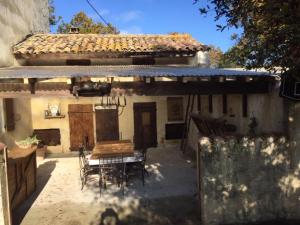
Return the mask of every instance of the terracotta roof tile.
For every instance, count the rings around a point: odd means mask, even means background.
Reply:
[[[162,52],[183,53],[190,53],[205,49],[207,47],[194,39],[188,34],[153,35],[109,35],[87,34],[35,34],[13,47],[14,54],[19,55],[39,55],[53,53],[71,53],[75,54],[82,53],[105,53],[109,52],[120,53],[128,53],[132,52],[137,53],[158,53]]]

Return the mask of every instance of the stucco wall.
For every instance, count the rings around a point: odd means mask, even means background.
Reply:
[[[49,24],[48,20],[49,16],[48,9],[48,0],[0,0],[0,28],[1,32],[0,39],[0,67],[8,66],[13,65],[15,61],[11,53],[11,47],[15,44],[21,41],[28,35],[33,33],[42,32],[49,32]]]
[[[68,105],[71,104],[96,104],[100,102],[100,98],[95,97],[91,98],[81,98],[77,99],[73,97],[71,98],[31,98],[32,124],[32,129],[59,128],[61,133],[61,146],[49,146],[48,150],[52,152],[68,152],[70,145],[70,132],[69,128]],[[153,97],[149,96],[126,96],[127,105],[121,114],[122,108],[119,109],[120,116],[119,117],[119,126],[120,138],[124,140],[129,139],[133,141],[134,131],[134,126],[133,103],[138,102],[156,102],[157,112],[157,137],[158,145],[166,144],[165,140],[165,125],[167,122],[167,96],[157,96]],[[67,115],[62,119],[44,119],[44,111],[49,105],[59,105],[61,110],[61,114]],[[94,125],[95,123],[95,117],[94,119]]]
[[[0,135],[0,142],[4,142],[8,147],[8,148],[12,148],[15,144],[15,140],[19,141],[31,135],[33,130],[32,129],[32,123],[31,110],[32,110],[30,98],[15,98],[14,101],[14,106],[15,128],[13,131],[9,132],[2,133],[2,135]]]
[[[32,115],[29,117],[32,122],[32,127],[26,131],[26,134],[33,129],[59,128],[61,132],[61,146],[49,147],[52,152],[69,152],[70,141],[70,137],[68,111],[68,104],[96,104],[100,102],[100,98],[81,98],[77,99],[73,97],[67,98],[59,98],[55,97],[51,98],[34,97],[30,99],[17,99],[22,102],[16,107],[19,108],[23,105],[29,105],[28,101],[31,101],[31,111]],[[282,133],[284,128],[282,99],[277,97],[276,93],[262,95],[249,95],[249,113],[254,112],[259,124],[258,129],[258,133]],[[159,146],[171,142],[165,141],[165,124],[168,123],[167,116],[167,96],[126,96],[127,104],[119,118],[119,126],[120,138],[133,140],[134,132],[133,102],[156,102],[157,108],[157,139]],[[214,101],[214,110],[212,115],[208,114],[208,109],[207,96],[201,96],[201,102],[202,106],[201,115],[209,115],[216,118],[222,117],[228,120],[228,122],[236,125],[239,133],[244,134],[248,132],[249,117],[245,118],[242,117],[242,97],[239,95],[228,95],[228,108],[233,108],[234,117],[223,116],[222,109],[222,97],[217,95],[213,97]],[[60,105],[61,113],[67,116],[62,119],[53,119],[49,120],[44,118],[44,111],[49,105]],[[189,137],[189,144],[192,148],[197,149],[197,143],[199,136],[198,131],[192,121]],[[184,96],[184,114],[187,101],[187,96]],[[194,112],[197,112],[197,103],[195,98]],[[273,106],[277,109],[275,114]]]
[[[300,168],[291,166],[291,160],[293,156],[289,143],[285,137],[275,138],[271,137],[265,138],[260,137],[255,139],[241,138],[243,139],[230,138],[226,140],[219,138],[215,139],[201,138],[199,142],[198,163],[200,188],[199,191],[201,205],[202,225],[233,224],[246,224],[250,222],[258,222],[272,220],[286,219],[299,221],[300,217],[300,175],[299,177]]]
[[[208,95],[201,96],[201,108],[200,115],[208,117],[217,118],[221,118],[227,121],[227,123],[235,125],[239,134],[245,135],[249,132],[250,117],[255,116],[258,123],[257,129],[256,130],[257,134],[266,133],[264,134],[279,133],[281,134],[286,132],[286,120],[284,100],[279,97],[278,90],[275,90],[267,94],[248,94],[248,116],[243,118],[242,103],[242,95],[234,94],[236,95],[227,95],[227,108],[228,110],[227,114],[223,114],[222,101],[222,95],[213,95],[213,111],[211,114],[209,111],[208,100]],[[197,148],[197,143],[199,138],[198,131],[196,127],[192,121],[190,131],[189,140],[189,144],[195,151]],[[195,103],[194,112],[198,112],[197,109],[197,99],[195,99]]]

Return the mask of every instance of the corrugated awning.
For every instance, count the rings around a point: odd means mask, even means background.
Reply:
[[[229,77],[233,76],[268,77],[273,76],[267,72],[258,72],[240,69],[218,69],[183,66],[22,66],[20,67],[12,67],[0,68],[0,78],[6,79],[21,78],[48,78],[71,77],[82,77],[86,76],[95,77],[126,77],[130,76],[153,77],[179,77],[183,76],[188,77],[201,77],[222,76]]]

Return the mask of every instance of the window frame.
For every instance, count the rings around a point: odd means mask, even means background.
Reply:
[[[167,121],[170,122],[182,122],[184,119],[184,98],[180,96],[181,97],[167,97]],[[176,106],[180,108],[177,116],[173,114],[177,114],[175,113],[170,111],[172,106],[176,105],[176,104],[178,105]],[[176,102],[177,101],[179,102]],[[173,105],[170,105],[171,104]]]

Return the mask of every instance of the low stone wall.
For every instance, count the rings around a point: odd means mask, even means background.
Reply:
[[[264,221],[282,219],[300,219],[300,167],[298,163],[293,169],[290,163],[291,159],[290,145],[285,137],[276,138],[272,137],[268,137],[251,139],[246,137],[240,138],[235,138],[201,138],[199,141],[198,162],[199,174],[199,192],[202,222],[204,225],[219,224],[232,224]]]

